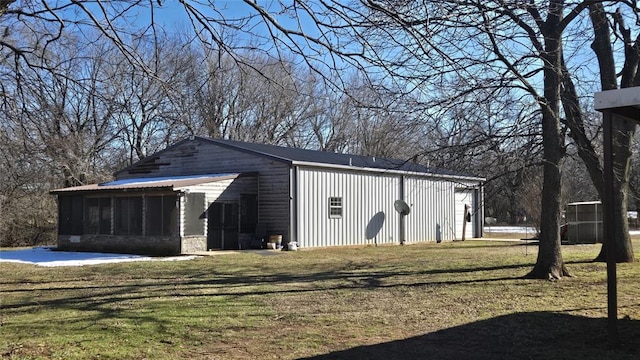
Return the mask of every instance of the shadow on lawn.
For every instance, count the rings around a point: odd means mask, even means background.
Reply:
[[[316,360],[333,359],[546,359],[640,359],[640,320],[622,320],[618,322],[619,334],[619,345],[615,348],[610,348],[607,341],[607,318],[592,318],[545,312],[533,312],[507,315],[434,332],[406,339],[366,346],[361,346],[308,358]]]
[[[143,284],[134,282],[122,284],[102,283],[95,285],[77,284],[73,286],[61,286],[39,287],[38,292],[55,291],[95,290],[99,293],[84,292],[51,300],[40,300],[37,304],[49,306],[81,304],[88,300],[95,306],[95,297],[103,297],[108,302],[121,300],[121,296],[129,300],[149,298],[175,293],[186,296],[249,296],[290,293],[299,293],[364,288],[383,288],[436,286],[481,283],[522,279],[522,274],[510,276],[487,276],[476,279],[435,279],[430,276],[447,274],[452,275],[479,272],[489,272],[512,269],[523,269],[524,265],[508,265],[459,269],[433,269],[421,271],[406,271],[391,269],[378,270],[368,267],[349,268],[303,274],[284,273],[259,275],[253,274],[218,273],[213,271],[179,279],[173,278],[160,278]],[[263,290],[254,289],[255,285],[275,285],[288,283],[300,283],[313,284],[313,286],[287,288],[273,287]],[[212,288],[220,289],[214,294],[192,294],[190,291]],[[31,305],[30,301],[26,303],[4,304],[2,308],[20,308]],[[22,288],[2,290],[7,293],[26,291]]]

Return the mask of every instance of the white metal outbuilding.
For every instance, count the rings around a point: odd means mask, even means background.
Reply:
[[[122,251],[135,252],[160,246],[185,252],[224,248],[243,248],[260,228],[267,234],[281,235],[285,243],[295,241],[300,247],[317,247],[451,241],[463,238],[462,229],[466,229],[464,238],[482,237],[483,201],[483,178],[427,167],[407,161],[291,148],[226,140],[196,137],[182,141],[115,173],[115,182],[170,177],[197,176],[201,174],[236,174],[230,179],[169,189],[179,199],[176,211],[181,216],[178,228],[163,236],[152,236],[155,232],[145,227],[124,235],[113,231],[97,234],[83,233],[80,226],[73,235],[60,232],[59,241],[72,235],[81,237],[85,250],[91,250],[92,244],[117,244],[108,249],[124,247]],[[147,204],[154,188],[140,187],[133,197],[130,189],[107,188],[98,183],[92,186],[53,191],[65,203],[73,196],[74,216],[82,220],[82,208],[89,198],[104,197],[110,198],[103,213],[113,218],[121,218],[120,209],[114,206],[120,197],[128,197],[134,203]],[[141,206],[136,217],[152,223],[152,208]],[[409,214],[401,214],[395,206],[400,201]]]

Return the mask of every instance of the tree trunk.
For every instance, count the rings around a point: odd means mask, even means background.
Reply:
[[[614,202],[610,205],[603,203],[603,212],[613,211],[614,215],[614,226],[618,229],[615,249],[617,262],[634,262],[634,256],[631,242],[628,231],[628,222],[627,211],[630,171],[631,148],[635,125],[619,120],[613,124],[614,128],[613,151],[614,155],[613,164],[615,173],[614,182]],[[578,147],[578,153],[587,169],[593,184],[596,188],[601,199],[603,198],[603,169],[591,141],[587,138],[583,122],[583,117],[578,104],[578,98],[573,84],[567,74],[564,78],[563,95],[563,103],[565,111],[567,125],[570,129],[570,135]],[[606,261],[606,241],[605,241],[598,256],[594,261]]]
[[[558,118],[550,114],[543,116],[543,122],[544,170],[540,232],[539,249],[536,263],[532,271],[525,278],[550,279],[558,279],[570,275],[564,264],[561,251],[560,226],[562,161],[564,155],[564,151]]]
[[[544,163],[543,169],[544,173],[542,196],[542,203],[539,248],[536,264],[526,278],[549,279],[560,279],[564,276],[570,276],[563,261],[561,250],[560,227],[561,195],[562,161],[565,152],[564,145],[564,138],[559,119],[561,94],[562,49],[561,34],[558,26],[562,17],[563,7],[561,1],[552,1],[549,14],[546,22],[541,30],[545,38],[544,69],[544,98],[539,100],[542,111],[542,128]]]
[[[614,249],[616,262],[634,262],[634,254],[629,234],[627,210],[628,199],[630,170],[631,146],[635,125],[625,120],[617,119],[613,125],[613,151],[614,157],[613,161],[614,175],[614,197],[611,210],[603,206],[603,211],[612,211],[614,215],[614,222],[613,226],[617,229]],[[599,254],[594,261],[605,262],[608,249],[607,241],[604,241]]]
[[[603,204],[603,212],[614,212],[614,226],[618,230],[614,248],[616,262],[634,262],[634,255],[628,229],[627,207],[629,186],[631,149],[632,141],[635,131],[635,124],[625,120],[617,119],[613,124],[613,138],[614,200],[612,205]],[[589,6],[589,12],[594,31],[594,41],[591,46],[598,59],[599,65],[601,86],[602,90],[616,89],[618,76],[615,65],[609,25],[603,3],[595,3]],[[634,75],[638,67],[638,49],[635,45],[638,40],[632,42],[629,31],[625,28],[623,19],[618,18],[616,22],[625,41],[625,63],[622,74],[622,87],[634,86]],[[597,172],[603,173],[598,163],[598,172],[593,165],[589,170],[593,181],[602,199],[603,188],[602,175],[597,176]],[[600,253],[594,261],[606,261],[607,241],[604,241]],[[588,168],[590,164],[584,161]],[[595,153],[591,147],[590,152]],[[581,131],[585,132],[583,126]],[[572,132],[577,131],[572,128]]]

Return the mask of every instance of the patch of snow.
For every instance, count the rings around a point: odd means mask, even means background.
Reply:
[[[489,226],[485,225],[484,230],[485,232],[496,233],[536,233],[537,231],[534,227],[518,226]]]
[[[532,227],[510,226],[489,226],[485,225],[484,230],[485,233],[536,233],[536,229]],[[640,229],[635,230],[630,230],[629,233],[631,235],[640,235]]]
[[[0,262],[9,262],[30,264],[47,267],[68,266],[78,266],[125,262],[142,261],[171,261],[192,260],[197,256],[154,257],[146,256],[123,254],[92,253],[90,252],[76,252],[56,251],[49,247],[35,247],[30,249],[0,251]]]

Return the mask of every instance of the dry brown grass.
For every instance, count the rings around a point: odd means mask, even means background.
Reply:
[[[205,257],[192,261],[168,263],[149,262],[70,268],[43,268],[27,265],[0,263],[2,302],[0,356],[10,359],[142,359],[198,358],[203,359],[292,359],[296,358],[393,359],[429,358],[503,359],[526,358],[563,359],[634,359],[640,357],[640,263],[619,264],[619,304],[621,343],[616,350],[606,347],[606,280],[604,264],[589,262],[598,253],[599,245],[564,246],[564,257],[575,277],[556,282],[522,279],[536,260],[536,247],[515,242],[470,241],[453,243],[283,252],[269,257],[250,252],[237,255]]]

